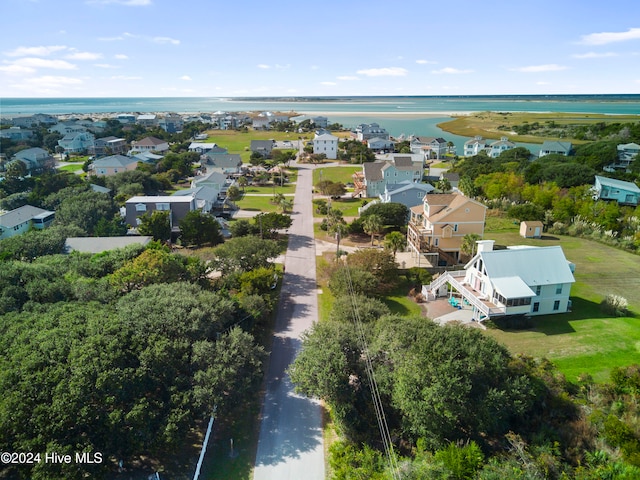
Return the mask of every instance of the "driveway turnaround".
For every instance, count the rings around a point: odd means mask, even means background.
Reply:
[[[316,253],[313,232],[312,187],[312,165],[299,165],[298,176],[292,218],[292,225],[289,229],[289,243],[285,259],[285,271],[279,304],[262,411],[261,425],[254,472],[254,480],[325,480],[321,406],[318,401],[295,394],[286,370],[297,354],[301,346],[301,334],[317,321]]]

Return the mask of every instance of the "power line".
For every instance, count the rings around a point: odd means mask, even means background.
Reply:
[[[375,377],[373,367],[369,353],[365,332],[359,313],[356,297],[350,273],[350,268],[346,265],[342,268],[346,272],[347,286],[352,308],[352,318],[355,328],[359,345],[363,354],[366,368],[365,369],[370,386],[375,413],[388,463],[391,471],[392,477],[398,480],[401,478],[393,447],[392,441],[380,394]]]

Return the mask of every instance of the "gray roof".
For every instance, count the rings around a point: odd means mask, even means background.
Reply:
[[[92,166],[95,168],[99,167],[102,168],[110,168],[125,167],[133,163],[136,163],[140,160],[136,158],[120,155],[113,155],[104,157],[94,161]]]
[[[103,193],[109,194],[111,191],[111,189],[104,187],[100,185],[94,184],[90,184],[90,187],[94,192]]]
[[[228,175],[218,172],[214,171],[202,177],[196,177],[194,180],[196,185],[204,183],[210,183],[223,185],[226,181]]]
[[[530,287],[576,282],[561,246],[551,246],[549,247],[521,247],[481,252],[477,255],[483,259],[487,274],[492,282],[496,285],[506,285],[515,277],[521,278],[524,283]],[[501,281],[496,284],[495,279],[504,279]],[[468,265],[475,261],[474,257]]]
[[[365,163],[363,164],[365,179],[368,181],[379,181],[383,179],[382,170],[383,165],[384,166],[388,164],[385,162],[374,162],[370,163]]]
[[[635,183],[631,182],[623,181],[606,177],[600,176],[595,176],[601,185],[610,186],[608,187],[616,188],[630,192],[640,193],[640,189]]]
[[[395,184],[387,184],[386,189],[391,194],[395,194],[404,192],[412,190],[417,190],[429,193],[435,190],[435,189],[432,185],[423,183],[410,182],[406,181],[401,183]]]
[[[225,168],[231,168],[238,167],[242,165],[242,160],[240,154],[216,154],[212,155],[208,155],[209,163],[216,167]]]
[[[569,152],[573,146],[570,142],[550,141],[545,141],[541,147],[541,151],[565,152]]]
[[[7,228],[12,228],[22,224],[38,216],[53,214],[53,212],[29,205],[25,205],[21,207],[0,215],[0,226]]]
[[[153,238],[149,236],[122,236],[118,237],[71,237],[66,239],[65,246],[65,251],[68,253],[72,251],[76,251],[88,253],[100,253],[106,251],[125,247],[134,244],[147,245]]]
[[[405,168],[413,168],[413,163],[412,158],[408,156],[403,156],[401,157],[397,156],[399,157],[394,157],[394,161],[396,168],[400,169]]]

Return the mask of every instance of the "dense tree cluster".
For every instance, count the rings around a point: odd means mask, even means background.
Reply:
[[[21,478],[56,479],[104,478],[122,460],[126,467],[144,458],[161,459],[170,450],[183,445],[189,432],[212,413],[215,406],[222,415],[243,407],[246,397],[260,385],[264,352],[246,329],[272,312],[273,267],[268,262],[270,241],[255,238],[254,250],[267,256],[257,264],[253,258],[233,260],[233,243],[221,255],[227,263],[247,270],[240,274],[237,292],[228,287],[236,280],[210,280],[208,265],[196,258],[174,254],[160,244],[139,245],[95,255],[79,253],[60,255],[65,236],[58,226],[41,232],[35,232],[1,241],[3,259],[0,276],[0,391],[0,451],[67,452],[101,452],[105,460],[100,464],[39,464],[17,467],[8,473]]]

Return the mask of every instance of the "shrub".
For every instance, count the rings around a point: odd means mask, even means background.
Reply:
[[[627,299],[621,296],[613,294],[608,294],[605,299],[601,303],[601,307],[604,312],[608,314],[620,317],[627,316],[629,312],[628,309],[628,303]]]

